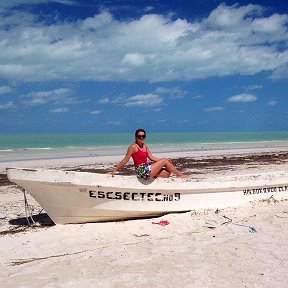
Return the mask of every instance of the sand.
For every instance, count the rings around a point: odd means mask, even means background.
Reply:
[[[165,215],[159,218],[107,223],[95,223],[71,225],[52,225],[42,208],[27,194],[29,209],[37,223],[29,228],[25,215],[23,195],[19,187],[5,181],[5,176],[2,172],[0,192],[0,262],[1,268],[0,273],[1,287],[159,287],[288,287],[288,201],[276,201],[272,198],[265,201],[249,203],[241,206],[222,209],[209,209],[199,212],[191,211],[186,213]],[[179,168],[186,172],[192,179],[203,179],[225,174],[238,174],[259,171],[269,171],[288,170],[288,151],[245,151],[221,153],[206,153],[167,154]],[[122,156],[92,159],[32,161],[29,167],[50,167],[61,169],[101,172],[106,173]],[[127,174],[135,173],[130,165],[118,173]],[[28,166],[21,162],[11,166]],[[159,225],[160,220],[167,225]],[[0,163],[4,167],[7,163]]]

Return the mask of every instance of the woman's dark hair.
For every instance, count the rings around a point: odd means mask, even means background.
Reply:
[[[139,132],[143,132],[145,135],[146,137],[146,131],[143,129],[137,129],[135,132],[135,138],[136,138]]]

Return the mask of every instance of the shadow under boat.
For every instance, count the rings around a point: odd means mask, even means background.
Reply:
[[[34,224],[38,224],[41,226],[51,226],[55,225],[55,224],[48,215],[47,213],[39,213],[41,214],[37,214],[26,217],[22,217],[9,220],[9,224],[17,226],[30,226]]]

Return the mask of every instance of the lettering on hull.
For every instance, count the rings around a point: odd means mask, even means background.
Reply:
[[[180,199],[180,193],[167,194],[148,192],[149,193],[141,192],[108,192],[92,190],[89,190],[89,196],[93,198],[102,199],[117,200],[138,201],[179,201]]]
[[[247,195],[251,195],[269,193],[283,192],[287,192],[288,190],[288,186],[276,186],[274,187],[268,187],[258,188],[243,190],[243,194],[246,196]]]

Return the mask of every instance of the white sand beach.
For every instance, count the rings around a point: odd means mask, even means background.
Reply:
[[[115,222],[66,225],[35,225],[29,228],[25,216],[23,194],[17,186],[2,182],[0,189],[0,264],[2,268],[0,272],[1,287],[144,287],[284,287],[288,286],[288,271],[288,201],[276,201],[272,198],[259,202],[254,202],[237,207],[228,207],[224,209],[209,209],[177,214],[170,214],[157,218]],[[270,149],[263,151],[227,151],[223,153],[207,151],[200,153],[162,153],[180,163],[180,159],[193,158],[197,163],[192,167],[180,166],[193,179],[201,179],[223,175],[247,173],[258,171],[273,171],[288,170],[287,150]],[[5,166],[38,167],[48,167],[59,169],[83,168],[109,170],[122,156],[109,157],[61,159],[6,163],[1,163],[0,170],[4,171]],[[40,218],[44,224],[49,224],[49,219],[45,223],[45,213],[32,197],[27,195],[29,207],[36,220]],[[158,224],[162,219],[168,225],[162,226]]]

